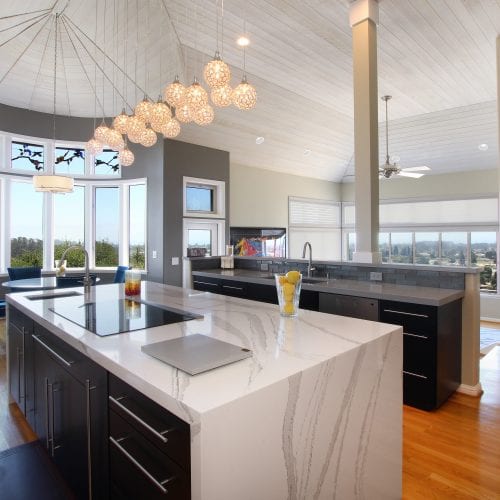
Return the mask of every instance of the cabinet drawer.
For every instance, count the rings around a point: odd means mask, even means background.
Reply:
[[[109,374],[109,408],[117,413],[139,432],[152,444],[162,452],[166,454],[182,468],[186,471],[190,471],[190,428],[188,424],[157,404],[116,377]],[[109,430],[113,434],[113,429]]]
[[[225,295],[237,297],[246,298],[247,296],[247,284],[243,282],[227,280],[223,280],[221,283],[221,292]]]
[[[197,276],[193,276],[192,283],[195,290],[203,291],[207,291],[215,293],[221,293],[221,280],[216,278],[205,277]]]
[[[435,384],[428,378],[424,376],[403,371],[403,403],[409,405],[426,410],[433,410],[436,406],[436,393]]]
[[[157,448],[150,443],[143,435],[112,410],[108,413],[110,417],[110,435],[109,442],[110,464],[110,478],[113,485],[111,489],[112,498],[125,498],[136,499],[141,498],[154,499],[158,498],[185,499],[190,499],[190,480],[189,475]]]
[[[436,366],[435,343],[434,339],[424,336],[406,333],[403,333],[403,370],[419,375],[425,376],[430,379],[434,377]]]
[[[437,312],[435,307],[416,304],[410,304],[398,302],[386,301],[380,302],[380,322],[395,324],[403,326],[403,331],[409,333],[435,338],[437,327]]]
[[[360,297],[323,293],[319,293],[319,311],[334,314],[368,320],[378,321],[379,313],[379,304],[377,299],[372,299]]]

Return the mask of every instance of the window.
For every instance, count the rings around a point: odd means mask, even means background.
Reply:
[[[467,265],[468,260],[467,257],[467,232],[443,232],[441,235],[441,264],[463,266]]]
[[[396,263],[413,263],[413,254],[412,233],[408,233],[391,233],[391,262]]]
[[[225,221],[221,220],[216,221],[212,220],[205,220],[184,218],[183,223],[184,228],[183,245],[183,255],[191,257],[205,257],[219,255],[223,255],[225,239]]]
[[[55,158],[54,167],[55,173],[59,174],[84,175],[85,173],[85,150],[81,148],[77,148],[58,146],[55,149]]]
[[[114,267],[118,265],[119,236],[120,218],[119,187],[95,187],[95,216],[94,220],[95,228],[95,267]]]
[[[34,191],[31,182],[22,182],[12,181],[10,185],[10,233],[11,237],[10,254],[10,267],[36,266],[43,267],[43,193],[38,193]]]
[[[183,177],[183,211],[184,217],[225,218],[225,182],[207,179]]]
[[[439,264],[439,233],[435,232],[415,232],[415,264]]]
[[[55,260],[59,260],[64,252],[69,246],[76,245],[85,246],[85,190],[84,186],[75,185],[74,192],[63,195],[54,196],[54,212],[53,216],[54,224],[54,243],[53,248]],[[66,257],[67,263],[67,268],[84,267],[84,252],[77,250],[68,252]]]
[[[44,146],[27,142],[12,141],[11,146],[11,165],[12,169],[29,171],[32,172],[42,172],[44,169]]]
[[[134,268],[143,270],[146,266],[146,257],[145,253],[146,243],[146,184],[129,185],[129,265]]]
[[[383,262],[390,262],[390,234],[388,233],[379,233],[379,252],[381,253],[382,261]]]
[[[470,237],[471,259],[471,264],[481,268],[480,277],[480,288],[482,292],[490,293],[497,291],[497,237],[496,232],[471,232]]]
[[[120,175],[120,167],[118,159],[118,152],[109,149],[105,149],[102,153],[96,156],[94,162],[94,171],[95,175]]]
[[[323,200],[294,197],[289,197],[289,257],[294,258],[301,258],[305,242],[310,241],[313,251],[313,258],[320,260],[341,260],[341,203]]]

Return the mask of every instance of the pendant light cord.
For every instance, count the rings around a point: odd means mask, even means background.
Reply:
[[[53,97],[53,134],[54,146],[55,148],[56,132],[56,108],[57,78],[57,54],[58,32],[58,21],[59,15],[57,12],[55,15],[55,23],[54,46],[54,74]]]

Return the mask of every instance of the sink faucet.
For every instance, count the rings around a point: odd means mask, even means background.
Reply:
[[[72,245],[65,250],[62,255],[60,261],[64,261],[66,255],[69,250],[75,249],[79,249],[83,251],[85,255],[85,275],[83,280],[84,290],[85,293],[89,293],[92,285],[92,280],[89,273],[89,257],[88,253],[85,248],[79,245]]]
[[[316,270],[315,269],[312,265],[312,247],[310,243],[311,242],[306,241],[303,248],[302,258],[305,258],[306,254],[306,250],[308,246],[309,250],[309,257],[307,271],[307,276],[311,278],[312,271]]]

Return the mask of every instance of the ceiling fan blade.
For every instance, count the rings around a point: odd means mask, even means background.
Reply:
[[[431,170],[430,167],[424,165],[422,166],[410,167],[404,168],[401,170],[409,172],[416,171],[429,171]]]
[[[425,175],[426,174],[420,173],[415,173],[403,171],[401,171],[397,174],[398,176],[414,178],[419,178]]]

